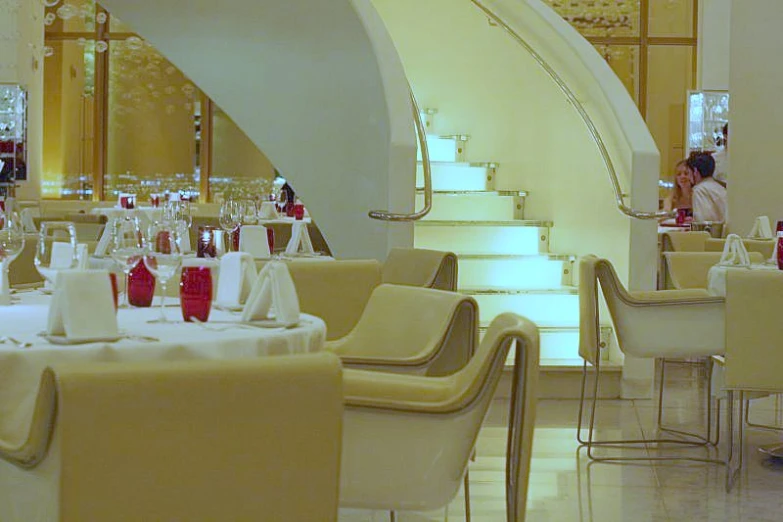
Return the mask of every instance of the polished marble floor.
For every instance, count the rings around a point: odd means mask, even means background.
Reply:
[[[540,400],[538,409],[528,503],[528,522],[593,521],[683,521],[758,522],[783,520],[783,462],[769,461],[757,452],[758,446],[783,440],[783,434],[751,429],[747,431],[745,467],[739,485],[728,495],[724,490],[725,468],[717,464],[645,460],[635,463],[616,464],[591,462],[575,440],[578,400]],[[507,402],[498,400],[494,403],[479,439],[476,459],[470,466],[472,513],[474,522],[504,522],[504,460],[506,437]],[[596,437],[643,438],[648,441],[656,436],[656,403],[652,400],[601,401],[596,425],[601,427]],[[705,408],[699,384],[703,376],[695,367],[683,366],[668,372],[664,422],[696,429],[704,417]],[[399,522],[464,521],[464,500],[461,492],[447,509],[426,513],[399,513]],[[700,457],[723,458],[725,450],[725,432],[718,450],[657,448],[648,443],[641,450],[619,450],[623,455],[648,457],[662,454],[683,453]],[[752,401],[751,422],[783,424],[783,401],[771,397]],[[388,513],[342,510],[340,522],[387,522]]]

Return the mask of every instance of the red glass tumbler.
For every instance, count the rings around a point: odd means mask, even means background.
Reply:
[[[776,226],[776,233],[783,232],[783,220],[779,221],[777,221]]]
[[[777,264],[779,269],[783,271],[783,236],[777,236]]]
[[[119,304],[119,290],[118,285],[117,274],[113,272],[109,272],[109,276],[112,290],[113,301],[115,310],[115,314],[117,312]]]
[[[266,227],[266,232],[269,249],[270,254],[274,254],[275,239],[275,235],[274,230],[271,226],[267,226],[269,227]]]
[[[302,203],[298,203],[294,205],[294,216],[296,220],[303,220],[304,216],[305,207]]]
[[[218,257],[217,253],[216,234],[217,229],[215,227],[205,226],[200,226],[198,230],[197,257],[202,258],[214,258]]]
[[[180,285],[180,296],[183,319],[187,322],[192,322],[193,318],[201,322],[207,322],[211,308],[213,289],[211,271],[209,267],[195,267],[183,267]]]
[[[153,300],[155,289],[155,277],[146,267],[142,259],[140,259],[137,265],[131,269],[128,278],[128,301],[131,306],[140,307],[150,307]]]
[[[230,241],[231,250],[234,252],[239,252],[240,242],[241,225],[235,228],[229,235]]]

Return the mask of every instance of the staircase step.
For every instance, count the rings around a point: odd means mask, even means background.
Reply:
[[[473,293],[474,297],[478,303],[482,322],[489,323],[491,319],[505,312],[513,312],[528,318],[541,328],[550,327],[579,327],[579,302],[575,287],[563,287],[558,289],[537,291],[532,290],[520,291],[511,291],[515,293]]]
[[[486,221],[497,221],[524,220],[525,192],[466,191],[435,191],[433,195],[433,204],[432,211],[423,219],[428,220],[444,221],[466,219]],[[416,208],[422,208],[424,204],[424,194],[419,192],[416,196]]]
[[[550,222],[521,220],[511,221],[469,221],[424,220],[416,222],[414,244],[416,248],[423,248],[450,251],[459,254],[536,255],[548,252]]]
[[[491,288],[504,287],[537,289],[558,287],[572,284],[575,256],[551,255],[513,256],[485,255],[459,255],[458,287],[487,287]]]
[[[427,142],[430,162],[464,162],[466,155],[466,147],[467,141],[471,138],[467,135],[446,135],[442,136],[427,134]],[[417,160],[422,161],[421,150],[417,151]]]
[[[449,162],[437,162],[431,159],[431,169],[433,185],[433,190],[438,191],[490,191],[494,189],[496,172],[499,165],[495,163],[471,163]],[[420,162],[417,167],[416,180],[416,187],[424,187],[424,173],[423,166]]]
[[[538,399],[579,399],[581,390],[583,363],[582,359],[540,359],[539,379],[537,389]],[[603,399],[619,399],[621,394],[622,364],[607,361],[602,363],[601,368],[602,375],[599,390],[599,397]],[[507,366],[503,374],[495,395],[495,399],[510,399],[513,376],[512,367]]]
[[[540,359],[548,361],[548,364],[562,366],[562,363],[556,361],[573,361],[579,359],[579,327],[550,327],[539,329],[540,337]],[[606,356],[609,352],[606,348],[613,342],[613,329],[610,325],[600,327],[601,348]],[[479,330],[480,340],[486,334],[487,326],[482,326]],[[514,365],[513,349],[509,354],[507,365]]]

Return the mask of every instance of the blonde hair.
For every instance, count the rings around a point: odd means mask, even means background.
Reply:
[[[677,181],[677,176],[675,173],[675,179],[673,192],[671,195],[672,209],[680,208],[680,204],[690,200],[691,196],[687,196],[683,193],[682,189]],[[689,168],[687,160],[682,160],[675,165],[675,170],[681,167]],[[693,186],[691,182],[691,190]],[[692,201],[690,201],[691,205],[692,207]]]

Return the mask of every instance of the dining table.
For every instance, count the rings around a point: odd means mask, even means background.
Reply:
[[[14,293],[12,306],[0,307],[0,418],[0,440],[9,441],[24,440],[30,425],[41,373],[47,366],[71,362],[113,362],[170,361],[202,359],[232,359],[315,352],[323,349],[326,337],[326,324],[319,318],[302,313],[298,324],[292,327],[271,327],[266,323],[240,323],[240,311],[230,311],[212,307],[208,322],[184,322],[178,300],[170,300],[173,305],[165,309],[169,323],[149,323],[161,313],[158,307],[140,308],[120,308],[117,313],[119,339],[93,342],[71,342],[67,339],[45,335],[52,296],[33,289]]]

